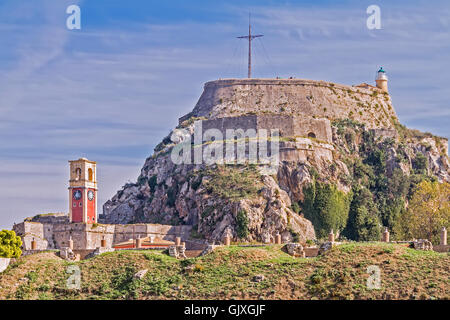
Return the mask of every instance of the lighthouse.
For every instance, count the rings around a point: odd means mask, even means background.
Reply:
[[[379,71],[377,72],[376,83],[376,87],[387,93],[388,91],[388,78],[386,74],[386,71],[382,68],[384,67],[380,67]]]

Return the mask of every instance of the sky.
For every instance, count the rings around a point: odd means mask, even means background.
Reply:
[[[450,4],[449,0],[367,1],[362,0],[344,1],[192,0],[188,1],[118,0],[0,0],[0,204],[0,228],[10,229],[14,223],[36,214],[68,211],[68,196],[69,160],[85,157],[98,162],[99,208],[126,183],[135,181],[146,158],[152,154],[154,148],[177,124],[178,118],[191,111],[201,94],[204,82],[221,78],[246,78],[247,43],[235,37],[248,33],[248,12],[252,14],[253,31],[265,36],[254,41],[253,76],[271,78],[278,76],[330,81],[350,85],[364,82],[373,84],[376,70],[382,65],[388,73],[390,94],[401,122],[409,127],[449,137],[450,104]],[[81,30],[67,30],[67,7],[74,4],[81,8]],[[381,10],[381,29],[369,30],[366,25],[368,5],[377,4]]]

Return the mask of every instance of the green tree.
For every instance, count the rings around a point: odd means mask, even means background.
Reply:
[[[427,157],[420,152],[419,151],[413,161],[413,167],[416,174],[426,174],[428,166],[428,161]]]
[[[366,207],[363,206],[356,209],[355,219],[354,223],[356,232],[356,241],[376,241],[380,239],[381,233],[381,225],[379,221],[378,216],[370,212]]]
[[[0,231],[0,257],[5,258],[16,258],[20,257],[22,253],[21,249],[22,243],[22,241],[20,237],[16,235],[14,231],[5,230],[1,230],[3,231]]]
[[[236,230],[238,237],[243,239],[247,237],[249,232],[248,229],[248,218],[247,214],[245,210],[240,210],[238,213],[236,218],[237,228]]]
[[[417,186],[409,203],[408,209],[399,217],[395,226],[397,234],[401,236],[405,239],[418,238],[425,238],[435,243],[439,243],[439,239],[440,231],[442,227],[450,228],[450,183],[445,183],[433,182],[424,180]]]
[[[302,205],[302,208],[306,218],[310,220],[314,226],[316,233],[319,238],[324,238],[332,230],[341,232],[346,225],[349,212],[349,206],[351,197],[351,193],[347,195],[343,192],[338,190],[335,185],[324,183],[314,181],[311,184],[304,188],[304,201]]]
[[[349,217],[348,220],[347,225],[343,233],[347,238],[358,241],[368,241],[379,240],[381,233],[381,226],[377,207],[373,200],[373,195],[368,189],[360,185],[354,185],[352,189],[353,195],[352,201],[350,205]]]

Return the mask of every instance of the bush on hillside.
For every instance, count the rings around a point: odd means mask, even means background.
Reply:
[[[21,248],[22,244],[22,241],[20,237],[16,235],[14,231],[5,230],[1,230],[3,231],[0,231],[0,257],[3,258],[17,258],[21,256],[22,252]]]

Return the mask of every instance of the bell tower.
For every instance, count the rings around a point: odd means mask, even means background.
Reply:
[[[96,163],[85,158],[81,158],[77,160],[69,161],[70,167],[69,194],[69,217],[71,223],[85,223],[92,224],[97,222],[97,191],[96,168]]]

